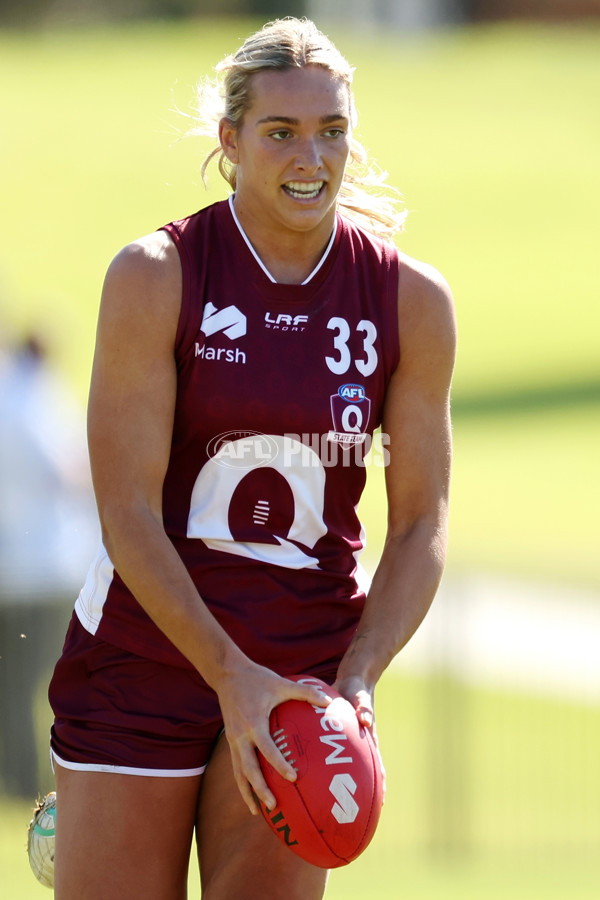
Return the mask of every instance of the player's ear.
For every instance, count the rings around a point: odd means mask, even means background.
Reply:
[[[234,164],[238,164],[238,130],[228,118],[224,117],[219,121],[219,140],[223,151],[228,160]]]

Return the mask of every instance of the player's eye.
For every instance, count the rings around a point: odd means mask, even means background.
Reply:
[[[277,141],[283,141],[291,137],[291,133],[289,130],[281,129],[270,133],[270,137]]]
[[[324,133],[326,137],[331,138],[338,138],[346,133],[344,129],[338,126],[328,129]]]

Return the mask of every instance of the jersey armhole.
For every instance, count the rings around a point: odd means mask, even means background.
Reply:
[[[399,365],[401,353],[401,344],[399,324],[399,273],[400,267],[398,251],[393,246],[384,250],[387,260],[386,296],[385,300],[386,306],[386,318],[387,322],[386,333],[389,337],[389,353],[385,357],[390,360],[389,371],[385,373],[388,380]]]
[[[178,222],[172,222],[159,229],[167,232],[175,245],[178,252],[182,270],[182,292],[181,305],[175,341],[175,354],[178,365],[180,360],[185,358],[186,351],[196,338],[199,323],[194,321],[194,305],[192,301],[193,278],[192,273],[192,262],[189,256],[183,234]]]

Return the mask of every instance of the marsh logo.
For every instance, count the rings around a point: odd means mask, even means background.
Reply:
[[[210,300],[205,306],[200,331],[205,339],[221,332],[231,341],[243,337],[247,332],[247,318],[236,306],[231,305],[219,310]],[[208,360],[215,360],[229,363],[246,364],[246,353],[239,348],[206,346],[205,340],[195,342],[195,356]]]
[[[205,306],[202,322],[200,330],[208,337],[220,331],[222,331],[230,340],[234,340],[245,335],[247,330],[246,326],[247,322],[246,316],[233,305],[231,305],[220,310],[215,307],[213,303],[209,301]]]
[[[333,816],[339,824],[350,824],[355,821],[359,811],[359,807],[353,796],[356,792],[357,786],[351,775],[347,773],[337,773],[333,778],[329,787],[329,791],[334,797],[336,801],[331,810]]]

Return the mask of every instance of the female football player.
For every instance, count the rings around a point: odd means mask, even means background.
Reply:
[[[216,127],[219,167],[232,189],[231,197],[130,244],[111,263],[103,290],[89,406],[89,444],[104,543],[83,587],[49,691],[56,718],[51,740],[57,787],[56,897],[61,900],[131,897],[183,900],[195,830],[204,900],[251,900],[264,896],[314,900],[323,896],[328,873],[299,859],[270,834],[257,809],[275,804],[257,761],[258,749],[286,779],[296,775],[269,737],[268,716],[277,703],[293,698],[324,706],[327,698],[314,687],[293,683],[285,677],[306,672],[332,684],[353,704],[361,724],[373,728],[373,691],[383,671],[420,624],[436,592],[445,558],[450,453],[449,392],[456,329],[449,289],[436,271],[399,253],[390,239],[402,219],[385,199],[368,200],[360,170],[349,64],[310,21],[287,19],[267,25],[221,64],[225,100]],[[387,451],[388,534],[368,595],[357,584],[357,555],[364,541],[356,509],[365,481],[364,455],[381,423]]]

